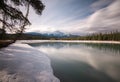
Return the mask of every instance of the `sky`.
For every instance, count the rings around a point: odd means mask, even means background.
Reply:
[[[81,35],[91,33],[106,32],[116,30],[120,30],[120,0],[42,0],[45,6],[45,8],[43,11],[41,16],[36,15],[33,9],[31,8],[29,16],[29,18],[32,24],[31,26],[27,26],[26,32],[37,32],[44,33],[49,32],[60,31],[64,33],[73,34],[77,34]]]

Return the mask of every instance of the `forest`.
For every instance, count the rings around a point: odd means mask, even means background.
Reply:
[[[71,37],[63,38],[61,39],[70,40],[105,40],[109,41],[107,40],[112,41],[120,41],[120,32],[119,31],[115,31],[115,32],[101,33],[97,33],[91,34],[84,36],[79,36]]]
[[[85,36],[71,35],[63,37],[59,37],[55,36],[57,37],[51,37],[53,36],[49,37],[44,35],[37,35],[27,34],[23,33],[21,36],[20,38],[19,36],[19,40],[98,40],[113,41],[120,41],[120,32],[116,31],[112,32],[106,33],[98,33],[90,34]],[[17,34],[6,34],[4,37],[5,40],[12,40],[16,38]]]

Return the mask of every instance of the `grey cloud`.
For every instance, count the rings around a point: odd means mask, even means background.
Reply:
[[[91,7],[93,11],[95,11],[104,7],[107,6],[115,0],[98,0],[92,4]]]
[[[114,2],[107,7],[99,10],[95,12],[95,13],[88,17],[84,23],[86,24],[82,26],[87,27],[85,29],[86,33],[87,31],[92,32],[98,32],[109,31],[116,30],[120,30],[120,9],[119,4],[120,6],[120,0],[115,0]],[[79,30],[81,29],[80,27]]]
[[[77,11],[76,9],[76,13],[73,14],[73,16],[62,17],[60,13],[58,15],[58,12],[53,9],[53,14],[50,10],[55,7],[55,5],[59,3],[59,0],[50,0],[52,1],[42,0],[48,3],[45,4],[48,4],[45,11],[44,10],[43,14],[40,19],[36,18],[38,17],[33,18],[32,16],[32,19],[36,19],[35,20],[35,24],[33,20],[31,21],[33,21],[33,25],[31,26],[34,28],[29,29],[29,31],[33,31],[37,30],[38,32],[38,30],[42,32],[43,31],[51,31],[58,30],[66,33],[83,34],[91,33],[96,32],[103,32],[115,30],[120,30],[120,0],[98,0],[98,1],[93,3],[91,6],[92,7],[96,8],[96,11],[95,9],[94,13],[87,17],[83,19],[79,18],[74,20],[75,17],[79,17],[80,15],[84,13],[79,10]],[[64,4],[69,4],[67,3],[69,0],[66,0]],[[55,3],[49,3],[53,1]],[[86,9],[83,10],[87,11]],[[36,20],[38,19],[38,21]],[[70,0],[71,1],[73,0]]]

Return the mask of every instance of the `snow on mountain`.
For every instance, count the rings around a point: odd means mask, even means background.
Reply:
[[[51,37],[51,36],[56,37],[62,37],[67,36],[69,35],[59,31],[53,31],[55,32],[47,32],[43,33],[33,32],[28,32],[25,34],[37,35],[41,35]]]

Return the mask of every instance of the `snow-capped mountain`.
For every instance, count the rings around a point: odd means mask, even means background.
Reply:
[[[25,34],[37,35],[41,35],[49,37],[65,37],[69,35],[59,31],[53,31],[55,32],[48,32],[50,33],[46,32],[44,33],[32,32],[28,32]]]
[[[66,35],[62,32],[58,31],[53,31],[55,32],[49,33],[49,35],[60,36],[64,36]]]

